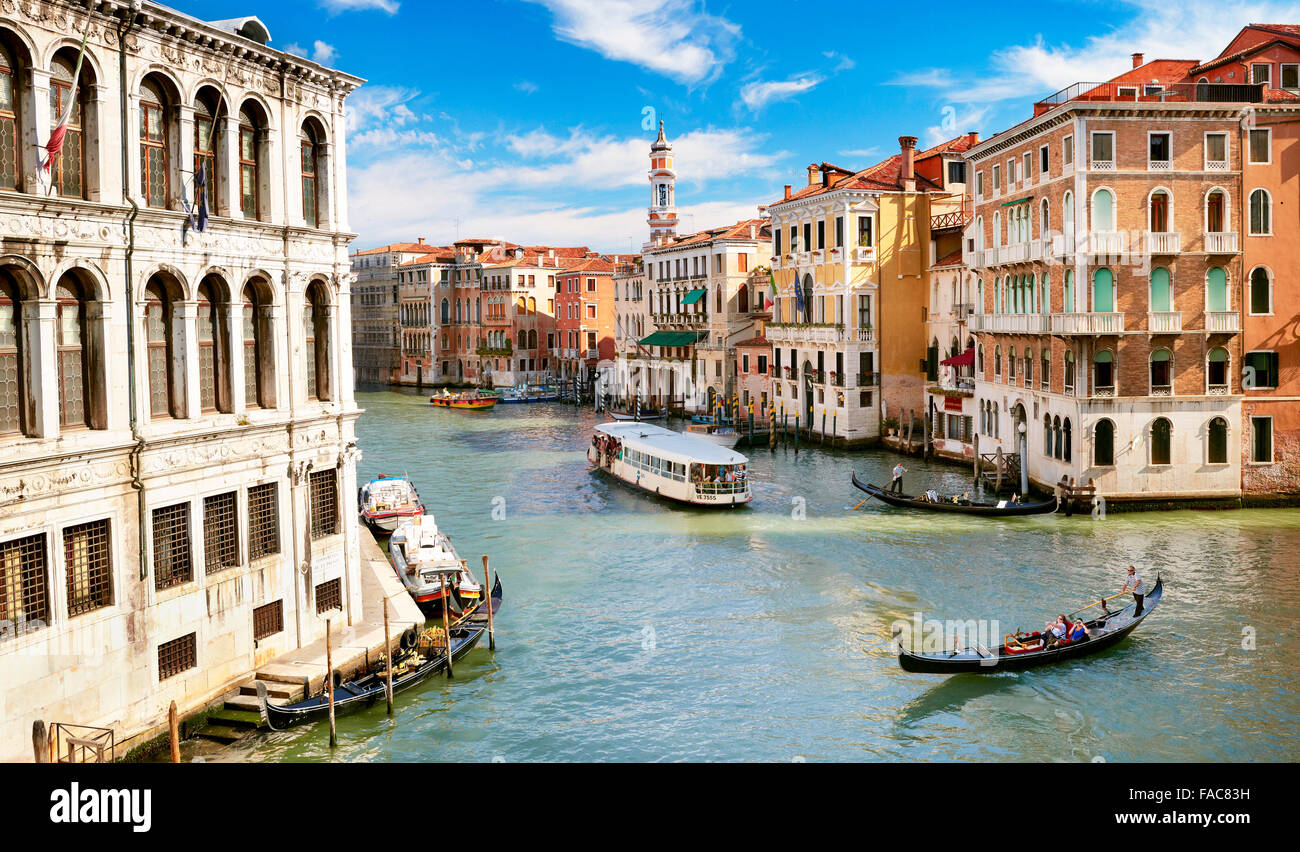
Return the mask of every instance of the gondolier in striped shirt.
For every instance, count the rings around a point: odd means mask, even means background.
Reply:
[[[1147,590],[1143,580],[1139,574],[1137,574],[1135,567],[1131,565],[1128,569],[1125,584],[1120,593],[1131,591],[1134,597],[1135,605],[1134,619],[1143,613],[1143,604]]]

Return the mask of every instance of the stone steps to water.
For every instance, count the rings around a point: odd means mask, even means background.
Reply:
[[[294,702],[303,699],[303,688],[301,682],[296,683],[262,680],[265,685],[268,696],[278,701]],[[242,684],[239,688],[239,695],[257,697],[257,679]]]
[[[194,736],[218,742],[224,744],[229,744],[237,741],[252,732],[252,729],[215,724],[209,723],[199,730],[195,732]]]

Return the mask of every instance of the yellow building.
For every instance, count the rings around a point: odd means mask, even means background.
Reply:
[[[927,340],[928,271],[932,258],[960,249],[961,230],[970,209],[963,152],[977,142],[976,134],[966,134],[918,154],[915,137],[900,137],[900,153],[857,173],[826,163],[809,165],[807,185],[795,192],[787,184],[783,198],[769,207],[773,237],[772,274],[777,296],[767,335],[773,346],[773,389],[778,418],[783,407],[790,426],[798,415],[799,427],[850,445],[878,440],[885,419],[905,420],[909,411],[921,417],[926,379],[937,370],[937,353]]]

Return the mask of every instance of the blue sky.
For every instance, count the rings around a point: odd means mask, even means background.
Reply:
[[[684,232],[734,222],[780,196],[782,184],[806,180],[805,165],[822,159],[850,168],[863,168],[896,151],[898,135],[916,135],[924,146],[975,129],[985,137],[1027,117],[1032,101],[1076,81],[1104,80],[1130,67],[1133,51],[1151,58],[1210,58],[1247,22],[1300,23],[1300,3],[1144,0],[1106,3],[1083,0],[1001,4],[974,16],[968,3],[865,3],[846,0],[751,0],[743,3],[708,0],[281,0],[234,6],[227,0],[171,0],[178,9],[207,20],[257,13],[273,34],[272,46],[306,55],[370,81],[350,98],[349,187],[351,222],[360,248],[419,237],[437,245],[470,235],[625,252],[645,239],[647,147],[661,118],[677,150],[677,199]]]

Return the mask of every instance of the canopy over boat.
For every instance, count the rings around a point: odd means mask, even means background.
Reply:
[[[683,434],[652,424],[622,421],[597,425],[595,431],[621,441],[623,446],[650,452],[659,457],[676,462],[728,466],[747,464],[749,460],[741,454],[698,437]]]

